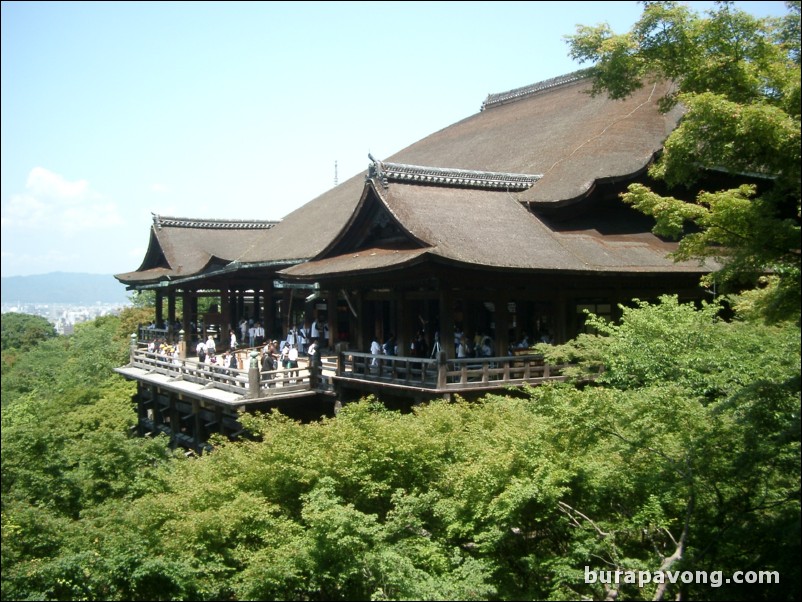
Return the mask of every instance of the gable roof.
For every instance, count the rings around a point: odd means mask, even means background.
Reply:
[[[279,222],[273,221],[202,219],[161,216],[154,214],[151,228],[148,249],[142,264],[136,271],[114,275],[120,282],[131,285],[156,282],[162,280],[173,280],[215,271],[233,262],[237,262],[250,249],[259,248],[267,244],[266,233]]]

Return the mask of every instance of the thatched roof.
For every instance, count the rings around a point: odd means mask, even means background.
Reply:
[[[677,109],[667,114],[660,114],[657,101],[671,88],[671,84],[657,84],[644,87],[625,100],[611,100],[605,96],[590,97],[590,80],[566,77],[566,83],[556,83],[506,104],[495,105],[427,137],[385,160],[405,164],[542,175],[541,179],[529,189],[518,194],[517,199],[522,202],[562,204],[581,198],[589,192],[595,181],[628,178],[643,171],[661,149],[664,141],[677,124],[682,111]]]
[[[611,234],[603,234],[593,227],[560,232],[550,228],[506,191],[463,189],[411,184],[388,183],[386,187],[379,182],[371,181],[368,188],[390,217],[407,235],[414,248],[367,247],[337,254],[324,252],[319,259],[298,264],[279,272],[284,276],[309,280],[330,276],[384,271],[422,261],[426,255],[455,264],[487,268],[549,272],[704,272],[710,269],[695,262],[676,263],[666,256],[677,247],[675,243],[665,242],[647,231]],[[353,239],[357,234],[346,229],[340,239]],[[369,211],[363,203],[358,210]]]
[[[695,269],[665,260],[665,253],[672,248],[647,232],[634,236],[613,238],[590,231],[572,234],[555,232],[528,209],[564,207],[585,199],[599,182],[626,180],[644,172],[679,121],[680,109],[664,115],[658,111],[657,100],[671,88],[670,84],[648,85],[623,101],[589,96],[590,82],[579,73],[488,97],[478,113],[430,135],[382,161],[373,161],[371,168],[324,193],[277,222],[240,222],[240,228],[226,228],[210,219],[208,228],[181,223],[154,225],[149,253],[139,270],[116,277],[128,284],[166,277],[177,278],[224,269],[227,262],[239,267],[295,265],[286,275],[311,278],[316,274],[370,270],[420,259],[426,253],[464,263],[503,268],[543,270],[664,270]],[[324,252],[344,237],[368,194],[374,194],[403,229],[418,241],[423,251],[368,255],[373,259],[324,256]],[[313,259],[326,260],[309,266],[297,265]],[[249,225],[262,223],[265,227],[250,229]]]
[[[154,214],[148,249],[139,270],[114,276],[120,281],[132,285],[179,279],[217,270],[239,260],[249,249],[265,246],[267,232],[279,222],[273,221],[200,219],[161,216]]]

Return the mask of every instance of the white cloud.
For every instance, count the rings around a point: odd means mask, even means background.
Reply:
[[[2,221],[3,228],[57,232],[69,235],[115,226],[123,223],[116,204],[93,190],[86,180],[71,181],[42,167],[35,167],[29,174],[24,192],[12,195],[5,209]]]
[[[48,198],[61,199],[67,201],[74,199],[79,200],[86,197],[89,193],[89,186],[87,180],[80,180],[73,182],[67,181],[60,175],[41,167],[35,167],[30,173],[27,180],[26,187],[34,196]]]

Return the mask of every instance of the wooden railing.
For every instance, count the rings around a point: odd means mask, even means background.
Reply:
[[[191,359],[176,358],[138,347],[132,351],[130,365],[153,373],[163,374],[172,378],[232,392],[246,399],[277,397],[307,392],[334,392],[336,381],[372,383],[392,388],[442,393],[479,390],[540,383],[564,379],[562,372],[563,366],[546,364],[542,355],[530,354],[502,357],[447,359],[443,353],[435,359],[394,356],[377,356],[367,353],[344,351],[335,356],[323,358],[320,366],[310,366],[307,358],[302,359],[297,368],[271,370],[230,368]]]
[[[538,384],[546,381],[565,380],[562,371],[564,366],[546,364],[541,354],[517,354],[513,356],[449,359],[442,354],[436,359],[428,359],[394,356],[375,355],[358,352],[342,352],[339,356],[337,378],[382,383],[390,386],[431,390],[439,392],[470,390],[527,384]]]
[[[246,398],[269,397],[312,390],[321,391],[334,391],[331,371],[319,368],[315,370],[305,360],[296,368],[292,368],[263,371],[258,368],[254,374],[250,368],[246,369],[230,368],[189,358],[184,360],[139,348],[132,352],[130,366],[168,376],[173,379],[196,383],[206,387],[213,387],[240,395]],[[255,391],[252,387],[252,377],[256,376]]]
[[[161,340],[167,340],[169,332],[167,329],[156,328],[152,328],[144,326],[139,326],[137,336],[140,342],[146,342]]]

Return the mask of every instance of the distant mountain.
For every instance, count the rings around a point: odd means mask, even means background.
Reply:
[[[3,304],[34,303],[89,305],[99,303],[128,304],[130,292],[125,291],[125,286],[116,280],[112,275],[55,272],[41,275],[1,277],[2,288],[0,295]]]

